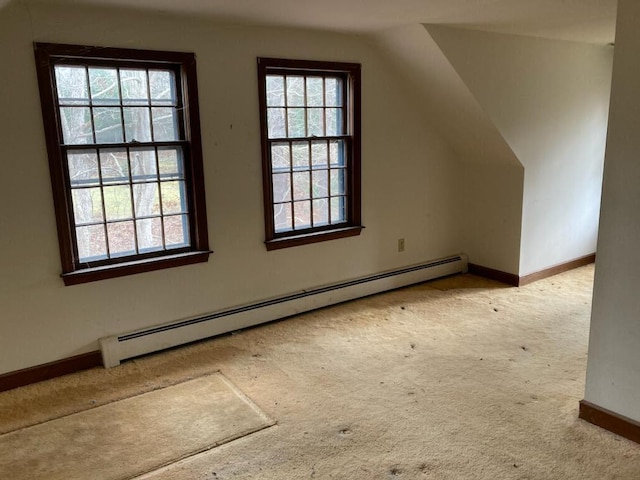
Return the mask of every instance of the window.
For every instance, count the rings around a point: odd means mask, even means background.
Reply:
[[[36,60],[57,223],[64,282],[68,285],[205,261],[210,253],[208,245],[194,54],[37,43],[35,47]]]
[[[268,250],[288,247],[359,234],[362,228],[360,210],[360,64],[258,58],[258,66],[263,168],[266,245]]]

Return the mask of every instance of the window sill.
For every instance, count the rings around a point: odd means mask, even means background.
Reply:
[[[265,241],[265,244],[268,251],[315,243],[330,240],[354,236],[360,235],[361,231],[365,227],[361,226],[349,226],[346,227],[323,231],[277,238]]]
[[[60,274],[66,286],[74,285],[146,272],[192,264],[207,262],[210,254],[214,252],[206,250],[202,251],[189,252],[155,258],[134,261],[118,264],[77,270],[73,272]]]

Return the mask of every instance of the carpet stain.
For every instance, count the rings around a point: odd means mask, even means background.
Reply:
[[[395,466],[391,468],[389,472],[392,477],[397,477],[402,475],[403,471],[399,466]]]

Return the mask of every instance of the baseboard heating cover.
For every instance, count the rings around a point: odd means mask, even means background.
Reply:
[[[333,284],[305,290],[290,294],[224,310],[192,318],[100,339],[100,347],[105,368],[116,366],[123,360],[200,340],[323,307],[444,276],[467,271],[468,260],[464,253],[448,257]]]

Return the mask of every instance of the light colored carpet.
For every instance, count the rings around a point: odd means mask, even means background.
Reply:
[[[593,273],[592,265],[520,288],[511,288],[470,275],[460,275],[304,314],[290,319],[126,363],[112,370],[97,369],[0,394],[1,429],[26,425],[220,370],[279,424],[144,475],[137,480],[317,479],[384,480],[428,479],[449,480],[640,480],[640,446],[578,419],[578,402],[583,396]]]
[[[274,423],[219,373],[97,407],[0,436],[0,478],[9,480],[104,479],[113,480],[128,479],[249,434]]]

